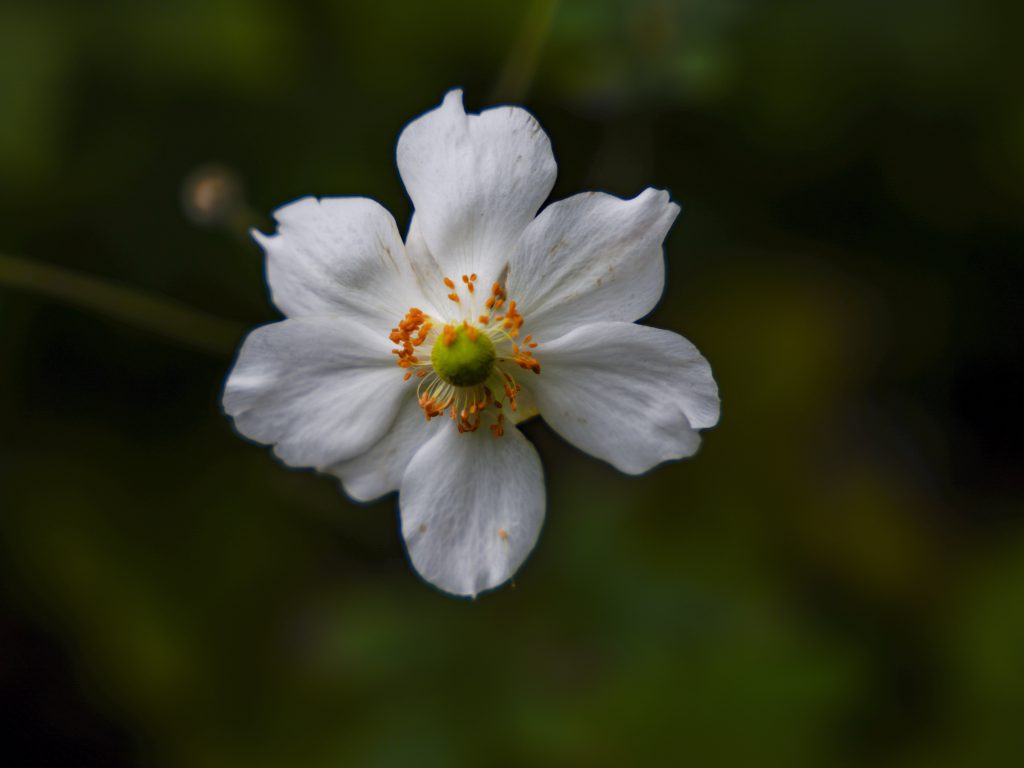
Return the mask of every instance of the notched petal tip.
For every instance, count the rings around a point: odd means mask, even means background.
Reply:
[[[666,203],[669,201],[670,195],[668,191],[663,189],[652,187],[647,187],[633,199],[649,198],[650,197],[659,198],[661,203]]]
[[[648,187],[631,200],[639,203],[650,204],[655,204],[664,206],[666,216],[670,216],[669,223],[675,219],[681,209],[681,205],[671,199],[671,195],[668,190],[661,189],[652,187]]]
[[[428,249],[444,272],[485,274],[489,280],[497,277],[522,234],[551,190],[557,170],[549,139],[533,116],[519,107],[498,107],[467,114],[462,104],[462,89],[453,89],[446,94],[441,105],[412,120],[401,132],[396,147],[396,162]]]
[[[284,204],[272,210],[272,217],[279,226],[286,224],[290,221],[305,220],[316,207],[320,205],[321,200],[320,196],[306,195]]]
[[[258,246],[266,252],[274,235],[265,233],[254,227],[253,227],[248,230],[249,235]]]
[[[447,107],[456,107],[464,112],[463,100],[464,92],[460,86],[449,90],[445,95],[442,101],[442,106]]]
[[[410,136],[414,134],[417,130],[429,125],[441,115],[451,113],[448,119],[467,117],[463,102],[463,88],[453,88],[446,92],[440,103],[412,120],[403,128],[398,137],[396,150],[400,155]]]

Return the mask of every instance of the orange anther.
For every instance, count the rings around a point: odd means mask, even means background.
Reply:
[[[462,274],[461,279],[464,284],[468,284],[469,283],[469,279],[468,275]]]
[[[413,307],[390,333],[388,338],[394,343],[400,345],[400,349],[393,349],[392,353],[398,356],[397,364],[403,368],[408,368],[421,362],[414,356],[415,348],[424,342],[431,327],[426,315],[420,309]]]
[[[450,278],[446,277],[443,280],[445,285],[450,289],[454,289],[455,288],[455,284]]]
[[[460,300],[458,296],[454,291],[446,296],[452,301],[456,303],[460,303]]]

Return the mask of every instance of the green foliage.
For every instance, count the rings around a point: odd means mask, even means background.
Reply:
[[[78,3],[0,3],[0,250],[167,299],[159,305],[88,282],[87,298],[23,281],[0,284],[0,546],[10,670],[31,670],[16,729],[36,755],[49,747],[76,764],[203,766],[471,765],[1000,766],[1022,751],[1016,719],[1024,700],[1020,364],[1024,175],[1024,104],[1019,86],[1021,12],[989,1],[863,2],[660,0],[510,4],[244,0]],[[550,133],[560,166],[555,198],[589,187],[632,196],[648,185],[666,187],[685,208],[667,242],[668,290],[650,323],[684,332],[714,364],[724,415],[694,460],[623,478],[564,445],[536,420],[525,429],[545,458],[550,511],[540,544],[513,587],[468,603],[447,599],[415,579],[402,551],[392,498],[366,507],[347,502],[331,479],[289,470],[233,434],[218,405],[232,331],[272,319],[260,254],[244,228],[300,194],[371,195],[408,222],[392,151],[399,129],[459,84],[471,110],[503,100],[523,101]],[[181,185],[212,161],[241,179],[247,190],[222,218],[198,219]],[[30,661],[36,635],[55,646],[56,668]],[[113,732],[97,747],[94,728]]]

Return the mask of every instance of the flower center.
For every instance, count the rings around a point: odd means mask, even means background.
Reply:
[[[460,387],[474,387],[487,381],[492,372],[497,355],[494,343],[489,337],[467,322],[460,326],[446,325],[434,343],[431,352],[431,362],[435,371],[447,383]]]
[[[517,412],[521,386],[515,377],[522,369],[539,375],[542,368],[532,352],[539,345],[530,334],[518,341],[524,319],[513,300],[507,300],[504,288],[499,282],[494,282],[486,299],[476,291],[476,274],[462,276],[462,287],[446,277],[443,284],[452,292],[446,297],[459,308],[450,314],[448,323],[441,326],[433,318],[414,306],[390,333],[388,338],[397,346],[391,350],[407,381],[415,377],[417,381],[416,395],[427,421],[446,414],[456,422],[459,432],[474,432],[485,424],[496,438],[504,435],[505,411]],[[419,351],[425,344],[431,349],[429,362]]]

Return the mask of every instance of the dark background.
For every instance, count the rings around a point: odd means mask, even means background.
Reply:
[[[1024,5],[965,0],[722,0],[529,3],[237,0],[63,2],[0,0],[0,745],[4,765],[263,767],[365,765],[1008,766],[1024,756],[1024,487],[1022,443],[1024,208]],[[410,212],[392,157],[399,129],[462,85],[469,110],[522,102],[551,135],[560,172],[553,200],[589,188],[632,196],[648,185],[668,188],[685,209],[667,240],[668,289],[649,323],[683,332],[713,363],[724,411],[696,458],[629,479],[564,445],[538,420],[525,427],[545,461],[549,502],[546,528],[515,585],[472,602],[451,600],[421,583],[404,560],[392,497],[367,507],[348,503],[332,479],[286,468],[234,435],[218,407],[219,391],[244,328],[275,319],[248,224],[268,228],[271,209],[305,193],[370,195],[394,212],[403,230]]]

